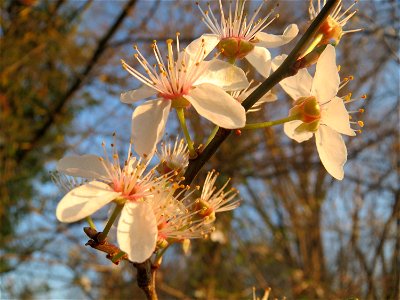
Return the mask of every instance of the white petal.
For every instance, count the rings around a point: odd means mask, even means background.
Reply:
[[[205,83],[212,84],[219,87],[224,90],[229,91],[241,90],[247,87],[249,83],[245,74],[243,70],[227,62],[221,61],[223,60],[213,59],[213,60],[201,63],[207,66],[200,66],[205,68],[205,73],[192,85],[195,86]]]
[[[300,69],[296,75],[286,78],[279,82],[281,86],[288,95],[294,100],[296,100],[301,97],[306,97],[311,95],[312,77],[304,67],[304,69]],[[272,69],[275,71],[283,62],[285,58],[286,60],[287,55],[282,55],[273,59],[272,64]]]
[[[277,71],[275,70],[278,69],[278,68],[283,62],[287,57],[289,55],[283,54],[282,55],[276,56],[272,61],[271,66],[273,71]]]
[[[254,36],[260,41],[256,44],[259,46],[267,48],[272,48],[281,46],[288,43],[297,36],[298,32],[299,32],[298,28],[296,24],[290,24],[285,30],[283,34],[284,35],[276,35],[268,34],[264,32],[259,32]]]
[[[312,95],[316,96],[318,101],[321,103],[325,103],[333,98],[337,94],[340,82],[338,71],[336,64],[336,57],[335,48],[331,45],[327,45],[327,46],[320,56],[316,65],[316,70],[312,86]]]
[[[89,216],[116,198],[121,194],[116,192],[110,187],[110,186],[102,182],[96,181],[92,181],[76,188],[67,193],[59,203],[56,210],[56,216],[59,221],[68,223],[77,221]]]
[[[255,46],[253,50],[244,57],[249,61],[249,62],[257,71],[259,73],[265,78],[268,78],[270,74],[271,70],[271,54],[266,48]]]
[[[313,133],[311,132],[303,132],[299,133],[294,130],[303,123],[302,121],[298,120],[293,120],[295,121],[291,121],[284,124],[284,131],[287,136],[295,140],[299,143],[310,139],[313,135]]]
[[[343,167],[347,159],[347,150],[344,142],[340,134],[328,127],[322,125],[315,134],[316,140],[316,144],[320,159],[326,170],[335,178],[339,180],[343,180],[344,174]]]
[[[335,96],[333,99],[323,106],[321,120],[322,123],[342,134],[345,134],[350,136],[354,136],[356,135],[353,129],[351,129],[350,124],[349,115],[345,107],[344,103],[342,99]]]
[[[128,254],[129,260],[140,263],[143,262],[151,256],[155,249],[158,231],[156,218],[152,209],[151,206],[146,203],[141,203],[127,202],[123,209],[118,223],[117,236],[118,243],[121,249]]]
[[[135,150],[140,156],[145,157],[151,156],[154,152],[157,144],[163,136],[170,109],[171,103],[169,100],[158,99],[154,100],[148,101],[136,108],[132,116],[132,143]]]
[[[218,35],[212,34],[204,34],[199,38],[193,41],[186,47],[185,51],[189,56],[192,60],[195,60],[197,55],[199,54],[199,50],[203,52],[200,57],[202,57],[204,52],[205,53],[204,58],[216,47],[220,40]],[[202,44],[204,45],[202,49]]]
[[[58,171],[70,176],[86,178],[95,179],[93,178],[106,180],[110,178],[107,171],[107,163],[99,157],[95,155],[84,155],[80,156],[73,156],[65,157],[58,161],[57,166]]]
[[[205,83],[191,90],[189,95],[185,96],[187,99],[193,106],[199,114],[219,126],[228,129],[240,128],[244,127],[246,119],[245,110],[238,101],[218,87],[211,84]]]
[[[137,89],[121,93],[120,98],[121,102],[130,104],[140,100],[148,98],[157,94],[156,90],[146,85],[143,85]]]

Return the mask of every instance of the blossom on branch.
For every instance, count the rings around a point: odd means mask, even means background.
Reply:
[[[234,13],[232,9],[232,1],[229,1],[229,12],[225,15],[221,0],[219,0],[220,16],[220,22],[216,17],[210,7],[205,11],[197,4],[203,16],[203,21],[212,32],[212,34],[204,34],[199,39],[207,41],[216,39],[220,42],[215,46],[221,51],[222,55],[231,60],[246,58],[249,62],[259,73],[265,77],[269,76],[271,68],[271,54],[267,48],[273,48],[281,46],[288,43],[298,35],[298,28],[296,24],[289,25],[284,31],[282,35],[275,35],[262,32],[275,18],[268,20],[272,12],[263,18],[256,19],[263,6],[262,2],[248,22],[247,17],[244,11],[246,0],[243,1],[237,0],[235,6]]]
[[[160,149],[156,153],[160,161],[158,170],[162,175],[171,171],[176,171],[179,175],[183,175],[184,171],[189,163],[189,153],[187,145],[184,139],[180,139],[177,137],[173,146],[169,143],[162,143]]]
[[[294,106],[288,115],[297,116],[297,120],[291,121],[284,124],[284,131],[286,135],[298,142],[302,142],[308,140],[314,136],[320,159],[326,170],[335,178],[339,180],[343,179],[344,175],[343,167],[347,159],[347,150],[341,135],[355,136],[355,131],[350,127],[349,112],[346,110],[343,99],[337,96],[338,91],[340,88],[340,80],[336,63],[336,56],[335,49],[332,45],[328,45],[321,55],[316,65],[316,71],[313,79],[306,69],[302,69],[294,76],[285,79],[280,82],[281,87],[295,100]],[[284,56],[275,58],[273,65],[274,70],[283,62]]]
[[[175,61],[173,46],[173,40],[167,40],[168,55],[165,63],[155,41],[152,46],[157,64],[152,66],[143,56],[136,46],[135,57],[146,72],[145,76],[122,60],[122,65],[129,73],[143,83],[142,87],[121,94],[121,101],[125,103],[133,103],[156,95],[157,99],[148,101],[136,108],[132,117],[132,138],[136,152],[140,155],[151,155],[164,132],[170,108],[187,108],[191,106],[202,116],[220,127],[231,129],[243,127],[246,119],[244,108],[230,95],[225,91],[235,91],[247,87],[248,83],[245,73],[241,69],[221,60],[213,59],[209,61],[204,61],[205,57],[209,54],[218,42],[218,38],[196,40],[181,51],[179,43],[179,34],[177,34],[176,45],[177,56]]]
[[[196,206],[196,210],[198,210],[198,215],[205,220],[206,223],[211,223],[215,221],[216,217],[216,213],[233,210],[239,206],[240,202],[237,198],[238,192],[236,189],[232,188],[226,191],[226,188],[230,180],[226,181],[226,182],[218,191],[215,185],[216,181],[219,175],[218,173],[214,171],[208,172],[208,173],[202,188],[201,196],[195,201]]]

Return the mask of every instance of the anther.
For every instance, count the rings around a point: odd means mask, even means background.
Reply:
[[[359,109],[358,112],[360,113],[364,113],[366,111],[363,109]]]
[[[357,123],[361,128],[364,127],[364,122],[362,121],[358,121]]]

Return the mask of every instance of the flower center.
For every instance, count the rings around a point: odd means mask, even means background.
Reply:
[[[231,37],[229,38],[225,38],[221,40],[217,46],[217,47],[221,52],[221,54],[229,59],[241,59],[243,58],[254,49],[254,44],[248,41],[242,39],[238,37]]]

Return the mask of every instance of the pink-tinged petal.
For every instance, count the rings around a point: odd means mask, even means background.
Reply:
[[[305,97],[310,96],[311,92],[311,88],[313,80],[311,76],[306,69],[300,69],[296,75],[286,78],[279,82],[281,86],[288,95],[294,100],[296,100],[301,97]],[[283,62],[286,59],[287,55],[282,55],[273,59],[272,64],[272,69],[275,71]]]
[[[204,45],[203,50],[200,57],[204,57],[204,58],[216,47],[220,40],[218,35],[212,34],[204,34],[199,38],[191,42],[185,49],[186,54],[190,57],[190,59],[195,61],[197,56],[202,48],[202,44]]]
[[[143,99],[146,99],[157,94],[156,90],[146,85],[143,85],[137,89],[121,93],[120,97],[120,101],[124,103],[130,104]]]
[[[132,143],[135,150],[140,156],[145,157],[151,156],[154,152],[157,144],[161,139],[164,133],[167,120],[171,105],[171,101],[160,99],[148,101],[136,108],[132,116]]]
[[[327,46],[320,56],[316,65],[316,71],[315,73],[311,91],[312,95],[317,97],[317,99],[321,104],[325,103],[330,100],[337,95],[338,90],[340,82],[340,80],[336,63],[336,57],[335,48],[331,45],[327,45]]]
[[[104,160],[99,157],[95,155],[84,155],[80,156],[69,156],[63,158],[59,160],[56,167],[58,171],[70,176],[94,179],[94,178],[107,180],[109,177],[107,170],[108,164]]]
[[[156,218],[152,209],[151,206],[146,203],[135,202],[127,202],[122,210],[117,229],[117,238],[119,246],[122,250],[128,254],[129,260],[139,263],[143,262],[151,256],[155,249],[156,245],[158,231]]]
[[[193,106],[200,115],[221,127],[229,129],[241,128],[245,126],[246,117],[245,110],[238,101],[218,87],[208,83],[204,83],[190,91],[190,94],[185,97]]]
[[[266,48],[255,46],[253,50],[244,57],[249,61],[249,62],[257,71],[259,73],[265,78],[268,78],[270,74],[271,70],[271,54]]]
[[[224,90],[229,91],[241,90],[245,88],[249,85],[246,75],[243,70],[227,62],[221,61],[223,60],[214,59],[210,61],[203,62],[201,67],[205,69],[205,70],[201,77],[197,79],[193,86],[197,86],[201,84],[207,83],[212,84],[219,87]]]
[[[290,24],[285,30],[283,34],[284,35],[276,35],[268,34],[264,32],[258,32],[254,37],[260,41],[256,44],[259,46],[267,48],[272,48],[281,46],[288,43],[297,36],[297,35],[299,31],[298,26],[295,24]]]
[[[334,97],[334,98],[322,107],[322,111],[321,122],[326,125],[340,133],[345,134],[350,136],[354,136],[356,135],[353,129],[351,129],[350,124],[349,115],[345,107],[344,103],[342,99],[338,97]]]
[[[310,139],[313,135],[313,133],[308,131],[302,132],[300,133],[296,131],[296,128],[302,124],[303,122],[299,120],[294,120],[296,121],[291,121],[284,124],[284,131],[286,135],[290,138],[295,140],[299,143],[303,142]]]
[[[102,182],[96,181],[92,181],[74,189],[67,193],[59,203],[56,210],[56,216],[59,221],[68,223],[77,221],[89,216],[98,210],[118,197],[121,193],[116,192],[108,185]]]
[[[319,156],[321,161],[328,173],[338,180],[342,180],[344,176],[344,172],[343,167],[347,159],[347,150],[344,142],[340,134],[335,131],[327,126],[322,125],[315,134],[316,140],[316,144]]]

